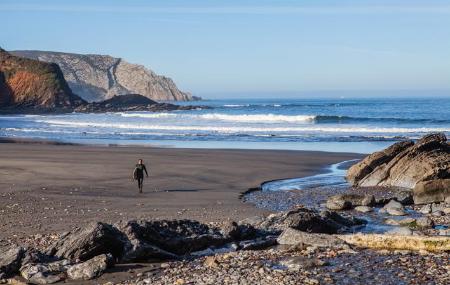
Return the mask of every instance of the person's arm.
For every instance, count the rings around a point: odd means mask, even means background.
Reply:
[[[148,177],[148,173],[145,165],[144,164],[143,168],[145,172],[147,177]]]

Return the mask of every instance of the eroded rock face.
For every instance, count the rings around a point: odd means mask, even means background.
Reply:
[[[84,229],[79,229],[63,237],[46,252],[50,255],[53,255],[62,258],[85,261],[98,255],[103,254],[107,254],[109,253],[118,258],[122,256],[125,240],[123,233],[122,233],[114,227],[108,224],[99,222],[90,225]]]
[[[73,92],[90,102],[95,101],[101,101],[112,97],[116,95],[120,95],[136,93],[147,97],[153,100],[171,100],[182,101],[193,100],[193,97],[188,93],[180,91],[175,84],[170,78],[158,75],[141,65],[131,64],[120,58],[116,58],[106,55],[88,55],[42,51],[14,51],[13,54],[46,62],[56,63],[60,66],[65,78]]]
[[[101,275],[108,268],[113,264],[113,259],[112,255],[108,254],[102,254],[82,263],[78,264],[72,266],[67,269],[67,275],[70,279],[77,280],[89,280],[97,277]]]
[[[20,267],[21,261],[24,255],[25,251],[22,247],[16,246],[10,246],[5,248],[0,248],[0,279],[14,275],[17,273]]]
[[[450,147],[444,134],[440,133],[436,133],[425,136],[415,143],[407,141],[397,143],[382,151],[370,155],[360,162],[351,167],[347,173],[347,180],[354,186],[390,186],[407,188],[412,189],[418,184],[423,186],[417,186],[424,190],[419,190],[414,194],[422,193],[426,196],[426,188],[430,189],[431,193],[436,191],[448,193],[448,184],[437,182],[429,184],[425,181],[445,180],[450,179]],[[443,198],[441,201],[449,194],[442,194],[439,199]],[[419,184],[421,182],[425,184]]]
[[[446,198],[450,197],[450,179],[436,179],[438,180],[426,181],[422,181],[416,184],[413,191],[414,204],[422,204],[438,202],[444,201]]]

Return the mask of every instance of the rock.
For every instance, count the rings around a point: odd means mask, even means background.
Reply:
[[[410,141],[400,142],[393,145],[382,151],[370,155],[360,162],[351,167],[347,173],[347,180],[354,186],[392,186],[413,189],[415,185],[422,181],[430,181],[450,178],[450,147],[444,134],[442,133],[436,133],[424,136],[414,144]],[[413,202],[417,203],[415,197]],[[443,197],[434,195],[437,198]]]
[[[202,250],[212,246],[217,247],[222,246],[229,242],[230,238],[222,234],[219,228],[215,228],[192,220],[162,220],[160,221],[131,221],[123,223],[119,223],[117,226],[127,237],[130,242],[126,243],[125,257],[127,260],[131,256],[140,256],[136,252],[136,248],[146,247],[151,247],[158,251],[151,253],[152,258],[160,257],[161,258],[175,258],[179,255],[187,254],[191,252]],[[145,251],[138,251],[145,254]],[[146,259],[150,256],[144,256]]]
[[[398,191],[394,196],[394,199],[399,202],[403,205],[410,205],[414,203],[413,198],[412,191],[408,190]]]
[[[108,268],[113,264],[113,258],[111,254],[102,254],[82,263],[74,265],[68,268],[67,274],[70,279],[77,280],[89,280],[97,277],[101,275]]]
[[[424,214],[428,214],[432,212],[432,209],[431,204],[427,204],[423,206],[419,211],[420,213]]]
[[[273,246],[277,244],[277,237],[275,236],[266,236],[268,237],[256,238],[258,239],[243,241],[239,242],[239,249],[244,250],[260,250],[265,249],[271,246]]]
[[[382,212],[385,212],[389,214],[390,215],[401,216],[406,215],[406,212],[405,212],[402,204],[394,200],[392,200],[382,208],[383,211],[379,210]]]
[[[387,249],[392,250],[396,249],[401,250],[413,250],[417,251],[424,250],[432,252],[444,252],[450,250],[450,237],[426,236],[414,236],[416,235],[408,236],[393,235],[381,234],[362,234],[345,235],[338,235],[337,237],[349,244],[367,248],[382,249]]]
[[[387,232],[386,234],[391,235],[406,235],[408,236],[413,234],[412,230],[407,227],[395,227]]]
[[[101,101],[112,97],[118,95],[138,93],[154,100],[161,101],[179,100],[186,101],[195,99],[190,94],[180,91],[175,84],[170,78],[158,75],[143,66],[129,63],[122,59],[104,55],[86,55],[45,51],[14,51],[13,54],[39,60],[45,62],[51,62],[59,65],[71,89],[77,94],[88,101]]]
[[[373,210],[371,207],[365,206],[359,206],[355,207],[355,210],[359,212],[365,213],[370,212],[374,211]]]
[[[229,237],[230,240],[238,241],[243,240],[247,240],[256,238],[260,233],[258,233],[257,229],[253,226],[249,224],[245,224],[239,223],[239,224],[233,221],[231,221],[223,224],[220,229],[221,232],[224,237]]]
[[[439,217],[444,215],[444,212],[439,210],[437,211],[432,212],[432,215],[435,216]]]
[[[450,179],[436,179],[438,180],[424,181],[418,182],[415,186],[413,192],[413,198],[415,204],[424,204],[438,202],[443,202],[446,198],[450,196]]]
[[[70,262],[67,260],[58,261],[49,263],[42,263],[34,264],[30,263],[25,265],[20,268],[20,272],[21,276],[31,283],[38,284],[52,284],[60,281],[65,279],[65,273],[70,265]]]
[[[427,217],[420,217],[416,219],[416,221],[417,227],[422,228],[430,228],[434,226],[434,221]]]
[[[66,236],[64,236],[47,250],[47,254],[56,256],[62,258],[85,261],[90,259],[98,255],[111,253],[116,258],[120,258],[123,254],[126,237],[116,228],[108,224],[98,222],[91,224],[84,229],[79,229],[74,231]]]
[[[330,197],[327,201],[326,203],[326,207],[331,210],[343,210],[353,208],[357,206],[369,206],[374,204],[375,200],[374,196],[372,195],[345,194],[338,194],[340,195],[335,195]]]
[[[13,245],[12,246],[0,248],[0,279],[6,278],[14,275],[18,273],[22,259],[24,256],[25,250],[21,247]]]
[[[416,219],[414,218],[406,217],[408,218],[403,218],[399,220],[398,219],[398,224],[404,226],[415,228],[416,226]]]
[[[219,264],[215,256],[210,256],[206,257],[206,258],[204,262],[204,266],[211,268],[218,268],[219,266]]]
[[[353,205],[349,202],[340,198],[340,197],[333,196],[329,198],[328,198],[326,202],[326,208],[330,210],[343,210],[350,209],[352,206]]]
[[[293,257],[288,257],[282,258],[279,262],[279,264],[286,267],[290,270],[292,270],[296,271],[302,269],[302,268],[309,269],[317,267],[326,265],[327,263],[317,259],[302,257],[304,256],[297,256]]]
[[[316,234],[308,233],[290,228],[288,228],[279,236],[277,240],[279,244],[284,245],[294,245],[301,244],[313,246],[318,247],[331,247],[346,248],[347,246],[345,242],[338,238],[332,235],[322,234]]]

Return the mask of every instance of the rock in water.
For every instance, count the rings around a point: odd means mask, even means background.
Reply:
[[[414,200],[423,201],[437,200],[442,201],[449,195],[450,163],[450,146],[447,142],[446,136],[442,133],[434,133],[423,137],[415,143],[408,141],[400,142],[393,145],[382,151],[370,155],[360,162],[351,167],[348,171],[346,178],[353,186],[392,186],[412,189],[417,185],[418,189],[414,191],[414,196],[419,196]],[[428,181],[437,181],[435,182],[426,182]]]
[[[84,229],[79,229],[63,237],[48,249],[47,253],[50,255],[54,255],[61,258],[65,258],[73,260],[79,260],[84,261],[101,254],[111,254],[117,258],[122,256],[125,242],[125,236],[114,227],[108,224],[98,222],[90,225]]]
[[[5,248],[0,248],[0,279],[14,275],[18,273],[20,267],[21,261],[24,255],[25,251],[22,247],[16,246],[10,246]]]
[[[70,279],[77,280],[89,280],[95,278],[99,276],[109,267],[113,264],[113,259],[112,255],[108,254],[102,254],[82,263],[74,265],[68,268],[67,274]]]
[[[414,204],[424,204],[444,201],[448,197],[450,197],[450,179],[437,179],[439,180],[426,181],[422,181],[417,183],[414,188],[413,193]]]
[[[383,207],[380,211],[381,212],[385,212],[391,215],[397,216],[401,216],[406,215],[406,213],[402,204],[394,200],[391,200],[390,202]]]
[[[331,210],[343,210],[353,208],[359,206],[369,206],[374,204],[375,200],[374,196],[372,195],[345,194],[341,194],[332,196],[328,199],[326,203],[326,207]]]

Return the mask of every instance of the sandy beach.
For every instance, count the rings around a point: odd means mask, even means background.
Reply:
[[[228,220],[238,220],[265,212],[238,199],[240,193],[265,181],[275,179],[306,176],[321,172],[328,165],[345,160],[362,157],[356,154],[292,151],[243,150],[176,149],[168,148],[62,145],[27,143],[1,143],[0,148],[0,198],[1,228],[0,239],[20,239],[28,235],[67,231],[75,227],[83,226],[92,221],[115,222],[122,219],[126,220],[136,218],[154,219],[171,218],[185,218],[208,222]],[[136,184],[131,178],[135,162],[139,158],[143,158],[150,171],[150,177],[144,183],[144,194],[138,194]]]

